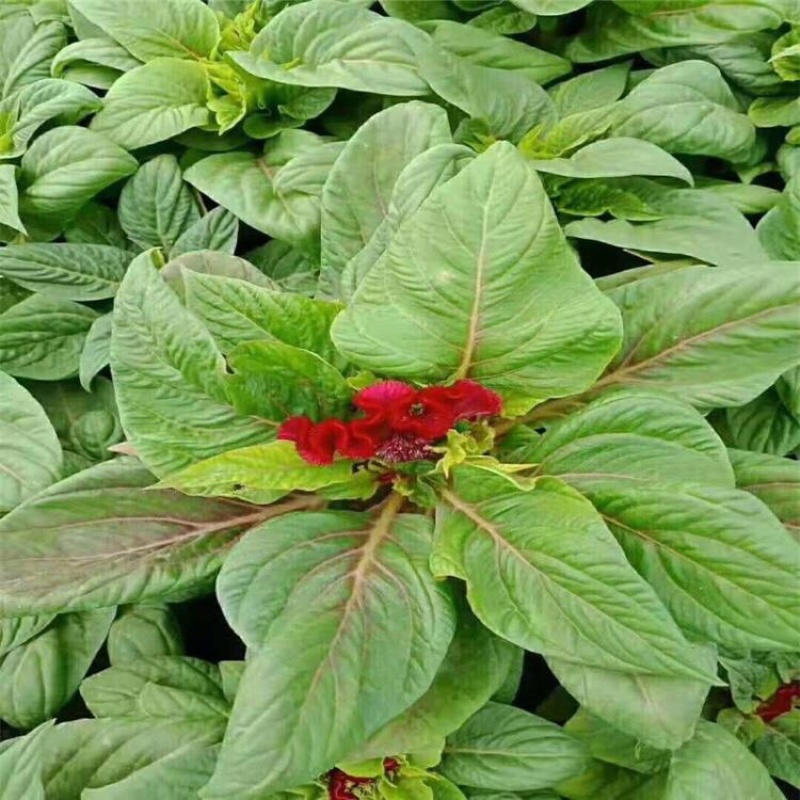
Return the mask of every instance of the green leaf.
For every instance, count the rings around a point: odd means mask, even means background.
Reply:
[[[458,605],[458,615],[455,633],[445,657],[431,686],[421,698],[372,737],[358,752],[357,757],[351,754],[349,761],[383,757],[387,753],[406,753],[441,747],[446,736],[456,730],[486,703],[500,687],[521,651],[492,633],[479,622],[462,600]]]
[[[462,786],[503,791],[526,791],[548,788],[583,772],[589,764],[589,751],[580,741],[551,722],[514,707],[493,703],[489,703],[449,737],[438,769],[450,780]]]
[[[20,245],[11,245],[0,249],[0,273],[26,288],[56,300],[69,300],[92,301],[112,297],[116,292],[132,256],[130,252],[106,245],[61,243],[28,243]]]
[[[49,22],[37,25],[27,13],[16,18],[0,19],[0,41],[4,42],[0,56],[0,96],[8,97],[25,85],[50,77],[50,61],[66,43],[66,28],[58,22]]]
[[[126,73],[115,82],[104,99],[103,107],[92,120],[92,130],[105,134],[109,139],[129,149],[139,148],[168,139],[192,128],[208,125],[211,118],[206,103],[210,90],[207,72],[201,64],[176,58],[158,58]]]
[[[221,752],[218,770],[203,794],[207,797],[256,797],[306,782],[365,743],[369,737],[423,695],[430,685],[453,637],[454,615],[450,600],[427,569],[431,537],[430,522],[420,515],[397,515],[397,496],[376,516],[345,511],[295,515],[255,532],[230,554],[217,589],[228,622],[258,652],[245,668]]]
[[[69,243],[76,244],[98,244],[110,246],[135,253],[139,251],[127,238],[117,219],[117,214],[106,206],[96,202],[88,202],[78,213],[65,229],[64,236]]]
[[[539,479],[533,489],[521,489],[512,479],[487,469],[463,466],[455,469],[453,488],[445,490],[437,515],[437,534],[434,571],[466,580],[470,604],[481,621],[497,634],[529,650],[576,663],[634,673],[713,680],[647,584],[636,575],[593,507],[573,490],[555,479]]]
[[[44,724],[26,736],[12,740],[8,748],[0,752],[0,791],[5,800],[44,800],[45,796],[41,779],[42,757],[42,743],[52,724]]]
[[[41,407],[28,392],[10,376],[0,372],[0,514],[10,511],[23,501],[56,481],[59,477],[62,464],[62,451],[54,430]]]
[[[315,466],[304,460],[296,451],[294,442],[276,441],[271,443],[231,450],[200,462],[167,476],[160,484],[192,496],[219,496],[244,499],[259,503],[268,503],[294,490],[309,492],[349,481],[353,474],[353,461],[341,460],[329,466]]]
[[[797,125],[800,120],[800,100],[793,96],[781,96],[777,97],[764,97],[756,98],[748,108],[748,115],[754,125],[760,128],[766,128]]]
[[[187,274],[193,274],[224,278],[232,278],[256,286],[272,290],[276,290],[275,283],[245,259],[212,250],[203,250],[186,253],[170,260],[161,270],[162,277],[184,303],[186,302],[187,284]]]
[[[757,232],[764,248],[771,257],[776,260],[800,260],[800,176],[787,183],[786,187],[775,207],[766,214],[758,223]]]
[[[659,147],[645,140],[626,137],[614,137],[589,144],[579,150],[569,158],[559,158],[539,160],[532,160],[532,164],[537,171],[574,178],[609,178],[634,175],[649,175],[671,177],[693,184],[694,180],[689,170]]]
[[[800,422],[783,404],[775,388],[771,388],[744,406],[725,409],[725,417],[732,447],[781,456],[795,451],[800,445]]]
[[[536,16],[519,9],[510,2],[501,2],[469,20],[469,24],[481,29],[504,35],[512,35],[528,32],[536,26]],[[444,14],[434,15],[438,18],[447,18]]]
[[[20,188],[20,211],[27,224],[28,215],[41,224],[55,226],[59,229],[89,200],[103,189],[135,171],[137,167],[137,161],[124,150],[102,135],[82,127],[63,126],[52,129],[35,140],[22,158],[18,184]]]
[[[560,15],[570,13],[583,7],[589,4],[590,0],[510,0],[514,5],[531,13],[542,15]]]
[[[800,420],[800,365],[799,365],[782,374],[775,386],[782,403],[791,414]]]
[[[191,252],[211,250],[222,253],[233,255],[236,249],[239,227],[238,219],[229,211],[221,207],[217,207],[197,221],[183,232],[176,241],[170,254],[172,258]]]
[[[546,84],[571,72],[571,64],[566,60],[551,53],[478,27],[445,20],[438,20],[421,26],[431,35],[432,41],[454,55],[467,60],[475,65],[516,72],[537,84]]]
[[[80,355],[87,334],[97,314],[88,308],[73,302],[49,299],[41,295],[35,295],[18,303],[0,315],[0,368],[13,376],[41,380],[57,380],[77,375]]]
[[[703,61],[686,61],[658,69],[634,88],[620,104],[614,128],[615,135],[643,138],[671,152],[712,156],[735,162],[746,162],[755,148],[755,128],[746,115],[742,113],[739,103],[716,67]]]
[[[224,696],[218,667],[199,659],[173,655],[141,657],[95,674],[84,681],[80,689],[82,698],[93,715],[98,718],[141,717],[169,717],[180,719],[226,717],[229,704]]]
[[[111,351],[111,361],[121,418],[129,439],[146,465],[159,476],[179,470],[210,455],[268,439],[271,431],[263,423],[237,415],[229,403],[224,361],[211,336],[198,319],[185,309],[154,267],[149,252],[134,259],[124,279],[115,303]]]
[[[434,382],[454,376],[473,378],[510,397],[532,403],[548,397],[570,394],[590,385],[619,344],[619,320],[582,271],[567,246],[537,176],[510,144],[498,144],[466,166],[458,175],[434,191],[415,213],[408,217],[383,256],[362,282],[351,304],[334,322],[333,339],[340,351],[359,365],[387,374]],[[516,319],[519,325],[511,332],[506,320]]]
[[[783,715],[773,721],[766,729],[765,734],[754,742],[753,749],[756,756],[772,775],[796,788],[800,788],[800,713],[794,711]]]
[[[214,763],[212,746],[221,740],[224,729],[224,720],[112,719],[92,720],[88,719],[57,725],[45,739],[43,776],[47,798],[54,800],[72,800],[80,796],[94,800],[123,800],[134,797],[156,797],[156,792],[165,791],[167,797],[177,800],[191,800],[207,781]]]
[[[588,10],[586,22],[579,34],[570,41],[566,49],[567,57],[579,63],[592,62],[638,52],[653,47],[712,44],[725,42],[739,35],[777,28],[784,20],[785,3],[781,0],[749,0],[744,3],[732,0],[723,0],[712,4],[701,2],[682,3],[677,6],[667,2],[657,2],[634,8],[635,13],[630,13],[615,3],[596,3]]]
[[[736,477],[737,487],[754,495],[768,506],[794,537],[800,542],[800,465],[796,461],[779,457],[736,450],[730,450],[729,455]]]
[[[50,626],[33,639],[11,651],[0,663],[0,717],[13,726],[22,729],[30,729],[55,716],[74,694],[106,638],[114,613],[112,608],[59,615]]]
[[[175,656],[183,654],[183,637],[175,615],[167,604],[136,604],[122,609],[119,616],[113,623],[109,632],[107,647],[109,659],[114,667],[129,662],[138,662],[142,659],[157,656]]]
[[[309,257],[301,251],[284,242],[277,239],[271,239],[268,243],[246,253],[246,257],[262,271],[272,279],[276,285],[286,292],[296,292],[312,296],[316,294],[318,281],[317,274],[317,267]]]
[[[183,599],[208,589],[231,543],[247,528],[281,512],[282,508],[260,509],[238,503],[188,498],[174,492],[156,489],[143,490],[151,486],[154,478],[133,460],[117,459],[96,466],[64,480],[42,492],[0,520],[0,536],[3,558],[0,568],[0,611],[7,616],[88,609],[147,600]]]
[[[773,68],[784,81],[800,81],[800,26],[795,25],[792,29],[775,41],[772,47],[770,62]],[[800,18],[794,21],[800,23]]]
[[[0,164],[0,228],[6,226],[17,232],[26,233],[18,212],[18,192],[16,184],[16,166]]]
[[[428,94],[428,86],[418,72],[417,48],[428,38],[411,25],[400,20],[383,17],[356,4],[338,2],[334,0],[312,0],[285,8],[266,25],[251,44],[250,53],[234,52],[228,55],[236,65],[253,76],[281,83],[312,87],[336,87],[350,90],[405,97]]]
[[[320,195],[327,177],[343,147],[342,143],[333,142],[327,143],[307,131],[285,131],[269,143],[263,156],[241,151],[210,156],[196,163],[187,170],[185,177],[196,188],[233,213],[242,221],[262,232],[291,244],[315,256],[319,253]]]
[[[142,248],[160,247],[167,253],[171,252],[178,239],[202,217],[190,186],[183,182],[181,170],[174,155],[163,154],[144,163],[122,189],[119,202],[118,213],[120,224],[129,238]]]
[[[435,105],[413,101],[392,106],[370,118],[349,141],[334,165],[326,182],[321,196],[322,210],[321,232],[323,273],[331,273],[334,280],[344,269],[346,265],[368,242],[388,213],[392,192],[403,169],[418,155],[436,145],[451,142],[447,115],[443,109]]]
[[[561,118],[609,106],[621,97],[625,91],[631,64],[630,62],[623,62],[582,74],[557,84],[548,90]]]
[[[697,187],[705,194],[723,198],[733,205],[743,214],[762,214],[773,208],[779,202],[781,195],[776,190],[765,186],[699,177],[696,183]]]
[[[188,309],[200,318],[225,353],[244,342],[264,340],[279,341],[297,348],[314,352],[328,362],[336,364],[342,362],[330,339],[330,326],[341,309],[340,305],[295,294],[278,292],[235,279],[204,275],[192,272],[183,274],[187,287],[186,301]]]
[[[110,358],[110,351],[113,317],[111,312],[96,319],[89,330],[81,353],[79,367],[79,377],[81,385],[87,392],[91,391],[92,382],[99,372],[109,364]]]
[[[673,395],[703,410],[719,407],[736,406],[748,402],[773,383],[781,373],[796,363],[797,355],[793,344],[800,318],[798,311],[800,296],[796,264],[767,263],[740,268],[713,269],[699,266],[689,267],[618,287],[608,293],[622,310],[625,333],[624,344],[597,387],[628,385],[648,386]],[[675,297],[682,299],[676,306]]]
[[[18,617],[8,617],[0,620],[0,658],[18,646],[24,644],[46,628],[55,619],[55,615],[45,615]]]
[[[121,44],[134,56],[143,61],[148,61],[161,57],[173,57],[189,59],[198,59],[209,56],[219,41],[220,31],[216,15],[203,3],[198,0],[139,0],[135,7],[122,4],[110,5],[102,0],[69,0],[72,7],[106,34]]]
[[[44,79],[26,85],[17,92],[0,101],[0,120],[10,114],[10,119],[0,137],[0,160],[18,157],[25,152],[28,142],[42,125],[58,117],[62,123],[66,120],[76,122],[89,113],[98,109],[101,105],[100,99],[90,91],[78,85],[61,80]]]
[[[80,83],[96,88],[108,90],[123,73],[138,67],[142,63],[113,39],[102,36],[93,36],[70,44],[60,50],[51,63],[51,69],[53,76]]]
[[[228,368],[234,372],[228,379],[231,401],[238,412],[278,423],[293,416],[306,415],[317,421],[333,417],[342,417],[348,409],[352,391],[345,379],[336,369],[314,353],[276,341],[253,341],[239,344],[228,355]]]

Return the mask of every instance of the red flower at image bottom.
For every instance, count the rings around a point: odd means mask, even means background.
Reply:
[[[359,800],[358,787],[372,787],[376,782],[375,778],[364,778],[352,776],[337,768],[335,768],[328,773],[328,795],[331,800]],[[384,773],[392,778],[399,768],[399,762],[393,758],[386,758],[383,762]]]
[[[315,423],[306,416],[291,417],[280,426],[277,439],[292,441],[303,459],[314,465],[330,465],[336,456],[353,459],[367,459],[375,457],[394,463],[423,459],[431,455],[429,445],[444,437],[457,422],[491,416],[500,413],[502,402],[497,394],[473,381],[461,380],[449,386],[433,386],[420,389],[399,381],[383,381],[358,392],[352,402],[363,415],[347,422],[334,418]]]

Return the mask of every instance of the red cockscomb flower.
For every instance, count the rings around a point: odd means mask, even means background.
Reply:
[[[780,687],[764,704],[763,702],[755,712],[763,721],[768,723],[776,718],[792,711],[795,705],[794,700],[800,697],[800,681],[795,681]]]
[[[377,779],[352,776],[337,768],[333,768],[328,774],[328,793],[330,800],[359,800],[358,786],[373,786],[377,783]],[[383,762],[384,773],[392,778],[400,768],[400,762],[393,758],[386,758]]]
[[[347,424],[337,419],[329,419],[315,425],[308,417],[292,417],[284,422],[279,429],[277,439],[294,441],[298,454],[309,463],[319,466],[332,464],[336,453],[346,447],[349,441]]]

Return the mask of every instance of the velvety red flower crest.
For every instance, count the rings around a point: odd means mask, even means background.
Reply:
[[[790,683],[782,686],[764,703],[757,709],[756,713],[763,721],[768,723],[776,718],[792,711],[795,706],[795,700],[800,700],[800,681],[794,681]]]

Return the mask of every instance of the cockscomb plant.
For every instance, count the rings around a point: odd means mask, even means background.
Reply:
[[[0,800],[776,800],[800,787],[800,348],[800,120],[797,0],[135,0],[0,0]]]

